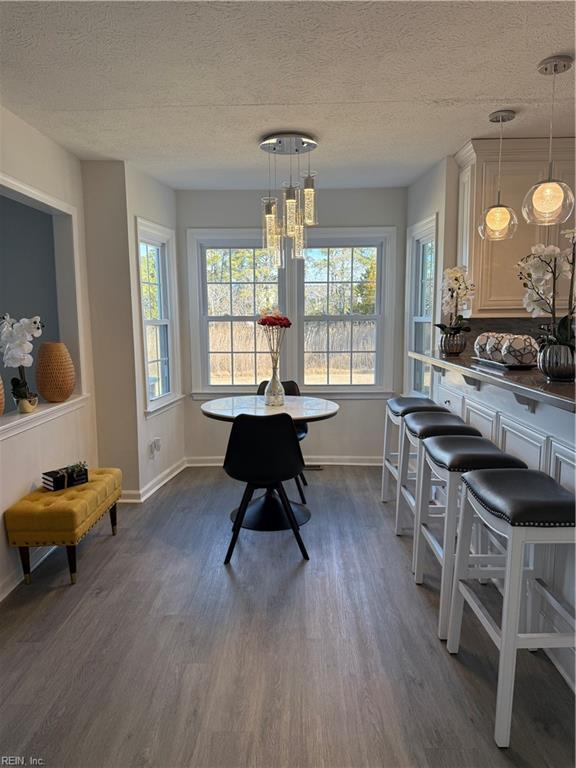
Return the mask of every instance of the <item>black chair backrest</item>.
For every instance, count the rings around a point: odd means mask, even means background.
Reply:
[[[270,416],[256,416],[241,414],[234,419],[223,467],[227,474],[235,479],[259,486],[264,486],[296,477],[304,470],[304,461],[292,419],[286,412]]]
[[[281,381],[282,385],[287,396],[300,396],[301,394],[299,387],[296,381],[291,380],[287,381]],[[258,385],[257,395],[264,395],[266,386],[269,383],[268,380],[264,380]]]

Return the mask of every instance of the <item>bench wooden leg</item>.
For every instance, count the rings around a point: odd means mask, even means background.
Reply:
[[[109,511],[112,530],[113,535],[116,535],[117,531],[117,507],[116,502],[110,509]]]
[[[66,547],[68,563],[70,572],[70,579],[72,584],[76,584],[76,545],[67,545]]]
[[[19,551],[21,562],[24,574],[24,579],[26,584],[31,584],[30,554],[29,547],[25,546],[20,546]]]

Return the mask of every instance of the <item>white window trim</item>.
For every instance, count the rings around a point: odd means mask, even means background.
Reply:
[[[405,367],[404,374],[404,392],[411,394],[419,394],[412,388],[414,361],[408,357],[408,352],[414,349],[414,326],[412,320],[412,314],[415,286],[415,262],[418,255],[420,241],[432,239],[434,243],[435,264],[434,269],[434,284],[432,312],[432,325],[436,314],[436,290],[438,270],[438,213],[411,226],[407,230],[406,279],[405,284],[405,327],[404,352]],[[431,333],[432,345],[434,345],[434,333]]]
[[[369,245],[378,247],[380,255],[379,295],[382,309],[377,327],[378,365],[375,385],[300,385],[301,392],[352,399],[383,398],[393,391],[394,370],[398,364],[397,357],[399,351],[395,344],[396,245],[397,233],[396,226],[352,228],[309,228],[307,232],[307,244],[313,248],[323,245]],[[202,248],[231,245],[260,248],[262,234],[260,229],[201,229],[189,228],[186,232],[187,245],[190,316],[193,326],[197,317],[203,323],[203,299]],[[298,342],[288,340],[284,346],[281,370],[297,370],[298,382],[303,382],[303,357],[300,353],[303,343],[303,263],[294,262],[286,281],[286,306],[293,325],[291,330]],[[207,380],[208,350],[206,334],[201,328],[199,333],[190,332],[190,350],[192,365],[191,378],[193,398],[202,399],[213,394],[254,393],[254,385],[208,385]],[[388,360],[394,360],[394,365],[384,365]]]
[[[140,318],[142,358],[142,371],[145,399],[145,416],[151,415],[170,406],[182,398],[180,352],[179,316],[177,280],[176,242],[175,231],[143,218],[136,217],[136,252],[138,283],[138,294]],[[170,391],[157,398],[150,399],[148,388],[148,373],[146,339],[146,325],[143,308],[140,269],[140,241],[163,247],[165,260],[164,271],[166,296],[168,304],[168,347]]]

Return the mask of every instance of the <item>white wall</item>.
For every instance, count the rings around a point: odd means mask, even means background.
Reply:
[[[407,190],[407,226],[411,227],[433,216],[437,216],[436,291],[436,322],[440,322],[441,302],[441,276],[444,269],[457,263],[458,205],[458,183],[459,167],[452,156],[443,159],[413,183]]]
[[[92,394],[94,390],[84,233],[83,199],[80,163],[76,158],[17,117],[0,107],[0,172],[16,181],[75,208],[77,223],[77,261],[78,265],[77,284],[81,314],[79,320],[83,353],[83,389],[88,396],[64,414],[7,437],[0,434],[0,509],[5,509],[40,482],[42,471],[85,458],[93,467],[97,462],[97,447],[94,404]],[[0,539],[0,598],[8,593],[22,578],[17,550],[8,547],[3,535]],[[37,561],[47,550],[37,550],[33,556],[33,563]],[[35,415],[31,417],[29,424],[34,425]]]
[[[183,418],[184,402],[177,403],[165,410],[146,416],[145,376],[138,265],[137,218],[143,218],[170,229],[176,230],[175,192],[121,161],[87,161],[82,163],[86,202],[87,238],[90,272],[90,295],[94,320],[96,375],[100,460],[102,464],[122,467],[124,474],[124,498],[137,501],[152,491],[158,483],[183,466],[184,454]],[[162,450],[151,458],[147,448],[153,438],[161,438]]]
[[[385,404],[384,399],[346,399],[333,396],[341,409],[339,415],[334,419],[311,426],[309,435],[302,445],[307,459],[312,462],[329,462],[376,463],[381,462]],[[397,251],[395,255],[397,269],[398,301],[395,310],[395,336],[400,339],[403,319],[403,292],[405,257],[406,209],[406,189],[319,190],[319,217],[322,227],[396,226],[397,230]],[[187,285],[186,266],[186,228],[247,228],[260,226],[260,193],[256,191],[192,191],[177,191],[177,210],[179,254],[183,269],[183,285]],[[205,419],[200,410],[201,401],[187,398],[186,447],[187,458],[193,463],[219,463],[224,455],[229,429],[228,425]],[[190,316],[186,293],[181,293],[183,314],[185,369],[190,367],[189,348],[189,332],[195,333],[196,318]],[[401,387],[402,375],[401,365],[402,357],[398,354],[395,361],[395,388]],[[185,384],[190,392],[190,381]]]
[[[183,467],[185,455],[184,429],[186,404],[184,398],[165,409],[146,415],[145,376],[138,266],[137,218],[142,218],[176,231],[176,196],[174,191],[126,164],[126,200],[128,215],[128,240],[132,295],[132,311],[134,330],[134,353],[136,376],[136,390],[139,472],[138,492],[144,497],[154,490],[158,483],[168,478]],[[161,448],[152,458],[148,449],[151,441],[160,438]]]

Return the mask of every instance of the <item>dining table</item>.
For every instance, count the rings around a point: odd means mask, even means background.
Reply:
[[[339,405],[332,401],[307,395],[295,396],[285,396],[284,405],[266,405],[264,395],[235,395],[206,401],[201,406],[202,413],[209,418],[220,421],[233,422],[238,415],[245,414],[264,417],[284,413],[289,414],[295,423],[311,423],[333,418],[339,412]],[[288,530],[290,526],[279,497],[273,489],[266,489],[262,495],[251,502],[247,510],[242,527],[252,530],[267,531]],[[290,500],[298,525],[303,525],[309,521],[311,513],[307,506]],[[234,520],[238,510],[234,509],[230,516]]]

